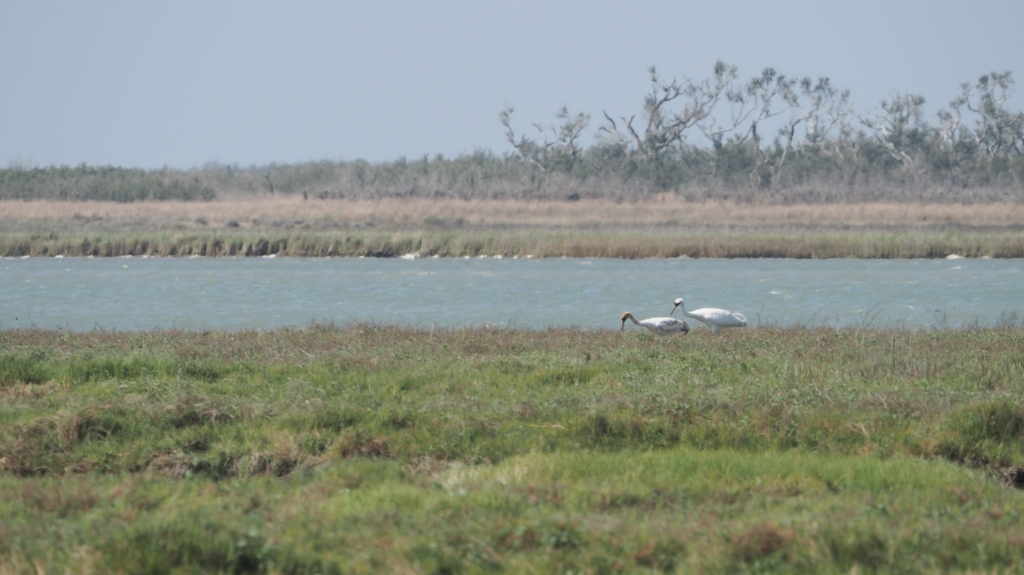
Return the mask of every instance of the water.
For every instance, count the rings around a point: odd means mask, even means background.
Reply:
[[[1024,318],[1024,260],[970,259],[949,260],[619,259],[445,259],[151,258],[81,259],[0,259],[0,329],[35,326],[43,328],[141,330],[156,328],[215,329],[270,328],[307,325],[312,321],[356,321],[419,326],[458,326],[619,328],[619,314],[629,310],[639,318],[668,315],[675,297],[686,297],[687,308],[719,307],[746,314],[752,325],[822,325],[924,328],[998,325],[1016,312]]]

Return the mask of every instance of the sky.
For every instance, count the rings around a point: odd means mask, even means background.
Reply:
[[[654,64],[664,78],[707,78],[717,59],[738,66],[743,81],[770,65],[787,76],[828,76],[837,87],[850,89],[857,111],[869,112],[895,91],[923,94],[930,115],[958,94],[960,84],[991,71],[1012,70],[1024,87],[1024,3],[1019,0],[851,0],[587,1],[525,0],[514,2],[458,1],[292,2],[181,0],[175,2],[0,0],[0,168],[82,164],[150,168],[198,168],[210,162],[243,166],[325,160],[389,161],[442,154],[452,157],[482,149],[501,154],[511,150],[497,116],[511,106],[516,132],[532,135],[531,123],[553,124],[559,107],[593,116],[582,144],[592,145],[605,110],[614,118],[641,113],[643,96],[650,88],[647,69]],[[1009,107],[1020,111],[1024,98],[1016,92]]]

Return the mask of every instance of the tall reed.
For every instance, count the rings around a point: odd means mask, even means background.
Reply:
[[[633,259],[638,258],[706,257],[725,258],[747,257],[802,258],[940,258],[949,256],[1011,258],[1024,257],[1024,231],[960,232],[821,231],[817,232],[781,231],[777,232],[636,230],[619,231],[535,230],[452,230],[436,229],[400,231],[246,231],[174,232],[72,235],[15,233],[0,235],[0,255],[7,257],[111,257],[132,256],[153,257],[178,256],[236,257],[255,256],[325,257],[394,257],[408,255],[423,257],[603,257]]]

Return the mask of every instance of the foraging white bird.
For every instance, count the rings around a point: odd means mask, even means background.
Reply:
[[[715,308],[703,308],[688,312],[685,308],[683,298],[678,298],[674,300],[674,305],[670,315],[674,312],[677,307],[682,309],[682,313],[686,316],[699,320],[712,329],[712,334],[717,334],[720,329],[735,327],[747,327],[747,319],[742,313],[733,313],[726,310]]]
[[[638,322],[630,312],[626,312],[621,315],[622,326],[620,330],[624,330],[626,320],[630,320],[635,324],[645,328],[658,335],[667,336],[679,333],[686,334],[690,330],[686,322],[670,317],[659,317],[646,319]]]

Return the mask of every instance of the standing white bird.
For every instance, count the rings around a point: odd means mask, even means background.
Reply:
[[[646,319],[641,321],[637,321],[630,312],[626,312],[621,315],[622,326],[620,330],[624,330],[626,320],[630,320],[635,324],[645,328],[658,335],[667,336],[679,333],[686,334],[690,330],[686,322],[670,317],[659,317]]]
[[[717,334],[720,329],[735,327],[747,327],[747,319],[742,313],[733,313],[726,310],[715,308],[703,308],[688,312],[685,308],[683,298],[678,298],[674,300],[674,305],[670,315],[674,312],[677,307],[682,309],[682,313],[686,316],[699,320],[712,329],[712,334]]]

